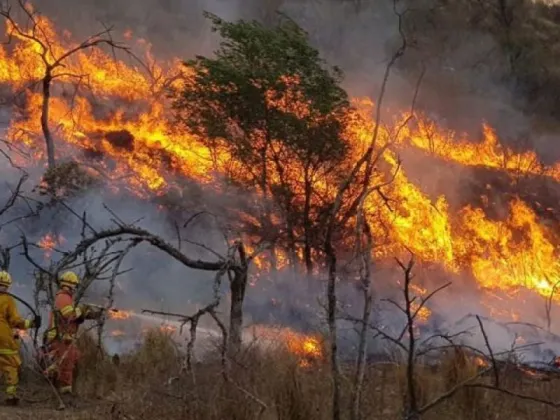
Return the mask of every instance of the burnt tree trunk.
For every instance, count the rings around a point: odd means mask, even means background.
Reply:
[[[359,420],[361,417],[360,409],[361,405],[361,399],[366,363],[367,336],[369,321],[371,314],[373,301],[371,291],[371,258],[373,247],[373,238],[368,223],[363,220],[363,233],[366,239],[367,246],[363,249],[361,243],[363,238],[358,238],[360,246],[361,268],[360,278],[364,300],[364,305],[359,334],[358,353],[356,363],[356,369],[354,385],[352,392],[352,399],[351,420]]]
[[[268,147],[270,140],[267,131],[267,142],[260,152],[261,166],[261,172],[259,182],[259,186],[263,195],[263,203],[262,212],[260,216],[262,232],[262,237],[271,240],[270,253],[271,275],[274,279],[278,268],[278,264],[276,252],[276,238],[271,238],[276,235],[270,233],[277,231],[272,220],[272,211],[270,203],[268,180]]]
[[[294,231],[294,223],[292,219],[293,215],[287,212],[286,218],[286,222],[288,241],[288,255],[290,270],[293,275],[295,274],[298,261],[297,256],[296,241],[296,237]],[[292,212],[291,208],[288,212]]]
[[[311,210],[311,202],[312,186],[311,181],[309,178],[308,170],[306,170],[305,175],[305,196],[303,216],[304,238],[304,257],[307,275],[311,277],[313,273],[313,264],[311,252],[312,252],[312,242],[311,238],[312,232],[310,212]]]
[[[413,276],[411,272],[414,264],[413,259],[411,259],[406,267],[400,264],[403,269],[405,278],[403,291],[405,302],[405,312],[407,319],[408,341],[407,364],[406,368],[407,386],[407,406],[406,420],[416,420],[420,419],[417,395],[416,382],[415,362],[416,348],[416,342],[414,328],[414,310],[412,306],[414,298],[410,293],[410,289]]]
[[[336,287],[337,261],[336,254],[329,235],[325,245],[325,250],[328,268],[327,303],[327,320],[329,329],[329,333],[331,356],[331,370],[333,383],[332,394],[332,420],[340,420],[341,416],[340,401],[341,392],[340,388],[341,376],[338,357],[337,336],[336,314],[337,304]]]
[[[246,255],[243,245],[239,244],[239,254],[241,262],[240,266],[234,271],[234,275],[230,282],[231,303],[230,312],[229,339],[228,347],[231,354],[235,354],[240,350],[242,342],[243,312],[243,306],[248,278],[248,267]]]
[[[280,182],[280,190],[277,189],[278,199],[279,205],[283,207],[285,217],[287,240],[287,250],[289,265],[292,274],[295,274],[298,261],[297,256],[295,228],[296,223],[293,205],[293,194],[289,184],[286,179],[284,167],[281,156],[280,157],[272,147],[272,156]]]
[[[49,113],[50,91],[52,79],[51,71],[47,68],[46,74],[43,80],[43,95],[41,115],[41,125],[46,145],[48,164],[49,169],[52,169],[55,165],[55,157],[54,142],[50,131],[49,124]]]

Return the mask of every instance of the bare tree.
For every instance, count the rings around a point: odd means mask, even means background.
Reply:
[[[124,221],[112,212],[114,226],[104,230],[97,230],[87,222],[85,215],[79,215],[69,207],[63,204],[74,216],[79,217],[82,223],[81,239],[71,251],[58,251],[62,257],[50,267],[43,267],[33,259],[29,251],[32,246],[27,239],[23,236],[24,254],[31,263],[45,278],[50,279],[44,287],[51,303],[54,295],[53,282],[63,270],[80,269],[85,272],[83,284],[76,296],[76,300],[80,300],[93,281],[101,279],[109,280],[112,285],[116,276],[122,273],[117,270],[125,255],[139,244],[147,243],[162,251],[186,267],[197,270],[220,273],[227,276],[230,282],[231,303],[230,312],[229,340],[228,347],[231,352],[236,352],[240,349],[243,318],[243,305],[248,278],[247,274],[250,264],[261,250],[260,248],[248,256],[241,241],[236,241],[230,245],[228,239],[224,236],[224,243],[227,248],[227,255],[222,255],[205,245],[183,237],[181,231],[177,228],[177,246],[146,230]],[[204,260],[192,258],[181,248],[185,242],[204,250],[215,258],[213,260]],[[200,213],[197,213],[182,226],[186,229]],[[112,294],[107,300],[112,301]]]
[[[370,143],[364,154],[353,166],[348,177],[344,179],[339,186],[328,215],[323,245],[326,258],[328,278],[327,289],[327,320],[329,328],[329,332],[333,386],[332,402],[333,406],[333,420],[339,420],[341,415],[340,406],[340,396],[341,376],[338,358],[336,315],[337,309],[336,285],[337,277],[337,257],[333,242],[335,231],[346,224],[350,217],[356,214],[356,210],[363,198],[373,191],[380,192],[382,187],[391,183],[393,179],[380,185],[371,186],[372,175],[375,166],[390,145],[389,141],[379,149],[378,144],[378,138],[381,120],[381,111],[388,80],[392,69],[396,62],[405,53],[407,42],[402,29],[402,13],[397,10],[397,0],[393,0],[394,12],[398,19],[398,26],[402,42],[387,64],[377,102],[374,129]],[[340,214],[343,207],[344,201],[351,186],[357,180],[359,175],[363,170],[363,176],[359,194],[353,199],[344,214]]]
[[[360,282],[363,295],[364,304],[359,333],[359,339],[354,384],[352,392],[352,403],[351,416],[352,420],[357,420],[361,419],[360,410],[361,397],[366,363],[366,358],[368,325],[372,311],[373,299],[371,291],[371,278],[373,243],[373,239],[370,227],[367,221],[363,209],[361,205],[361,210],[358,215],[357,232],[357,253],[360,258]]]
[[[87,38],[79,44],[60,53],[56,52],[37,14],[26,0],[17,0],[17,4],[26,17],[26,23],[22,26],[17,22],[12,13],[12,7],[9,1],[5,2],[0,9],[0,16],[4,17],[9,24],[9,30],[8,34],[10,39],[15,36],[31,41],[39,47],[39,52],[44,68],[44,73],[41,81],[42,89],[41,127],[45,139],[49,169],[56,165],[54,140],[49,125],[49,110],[52,82],[59,78],[69,78],[82,79],[82,75],[65,71],[65,64],[75,54],[85,50],[107,46],[114,50],[129,52],[129,48],[112,39],[112,28],[109,27]]]
[[[38,210],[31,207],[23,195],[22,189],[24,184],[28,177],[26,173],[23,173],[20,177],[16,185],[13,189],[8,186],[11,190],[10,195],[0,209],[0,218],[5,219],[0,221],[0,231],[4,228],[15,223],[35,216],[38,214]],[[12,251],[20,246],[20,243],[10,245],[0,244],[0,270],[9,270],[11,259],[11,255]],[[17,215],[10,217],[4,217],[9,215],[10,210],[14,208],[18,202],[25,202],[27,206],[27,211],[20,210]]]

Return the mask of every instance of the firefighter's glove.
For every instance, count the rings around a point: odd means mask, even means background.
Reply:
[[[104,313],[105,309],[103,308],[92,306],[88,306],[86,311],[85,312],[85,317],[86,319],[97,320],[101,319]]]

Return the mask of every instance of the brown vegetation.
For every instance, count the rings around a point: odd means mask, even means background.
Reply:
[[[49,419],[53,418],[78,419],[215,419],[310,420],[331,418],[331,385],[330,370],[326,364],[302,367],[294,355],[280,351],[263,353],[254,348],[245,350],[231,367],[234,383],[224,382],[219,354],[205,356],[205,361],[195,364],[192,373],[182,369],[184,357],[168,334],[152,330],[137,350],[116,360],[105,353],[100,354],[94,339],[83,335],[80,342],[84,357],[79,366],[78,389],[81,396],[79,406],[63,413],[55,412],[56,400],[49,397],[49,388],[31,371],[25,371],[23,390],[26,396],[22,408],[0,411],[0,419]],[[466,387],[425,415],[424,419],[517,419],[538,418],[543,420],[560,418],[560,413],[549,406],[505,395],[494,390]],[[369,364],[366,368],[361,411],[364,419],[402,419],[406,389],[406,371],[404,366],[394,363]],[[417,395],[419,404],[423,405],[470,377],[480,368],[475,360],[461,351],[450,351],[437,366],[418,366]],[[501,368],[501,385],[514,392],[554,400],[560,397],[560,377],[540,376],[519,370],[512,365]],[[351,401],[351,378],[353,367],[342,363],[341,412],[344,419],[349,417]],[[492,380],[490,376],[482,381],[490,386]],[[264,409],[252,396],[266,404]]]

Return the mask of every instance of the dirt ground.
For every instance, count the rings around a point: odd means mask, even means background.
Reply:
[[[56,403],[53,401],[49,403],[31,404],[23,401],[20,407],[12,407],[0,406],[0,420],[49,420],[54,419],[61,420],[65,419],[80,420],[107,419],[115,420],[123,418],[119,414],[113,404],[104,401],[92,402],[83,402],[78,408],[68,408],[63,411],[56,410]]]

